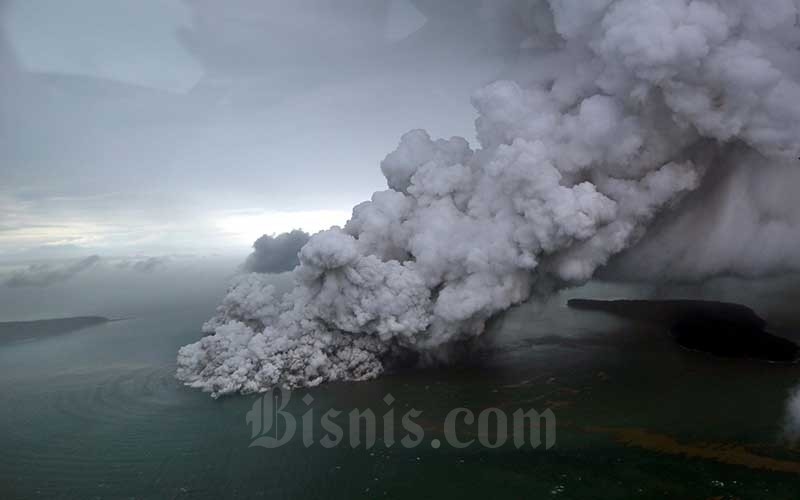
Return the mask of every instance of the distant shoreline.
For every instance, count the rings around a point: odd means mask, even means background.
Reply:
[[[25,321],[0,322],[0,345],[53,336],[76,331],[111,322],[128,320],[133,318],[109,318],[101,316],[79,316],[73,317],[59,318]]]

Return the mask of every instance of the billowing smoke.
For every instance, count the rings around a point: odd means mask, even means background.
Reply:
[[[468,340],[482,333],[487,319],[512,305],[563,286],[585,282],[612,257],[638,243],[658,213],[675,206],[706,180],[710,197],[727,195],[726,179],[790,171],[800,148],[800,66],[795,65],[800,35],[796,25],[798,2],[794,0],[554,0],[531,2],[515,10],[536,17],[521,23],[533,30],[525,44],[535,55],[521,64],[518,81],[497,81],[474,93],[478,149],[462,138],[432,139],[422,130],[409,131],[380,165],[389,186],[355,208],[348,224],[313,235],[300,252],[294,288],[282,296],[258,273],[239,278],[206,328],[208,336],[178,352],[178,377],[191,386],[219,394],[259,391],[275,386],[311,386],[332,380],[361,380],[379,375],[394,357],[409,352],[433,357],[449,344]],[[793,237],[777,235],[795,223],[769,196],[770,183],[747,193],[758,214],[773,214],[776,222],[768,228],[739,212],[730,213],[721,231],[735,231],[739,222],[751,234],[774,241],[775,248],[762,257],[744,236],[736,248],[725,248],[725,260],[666,254],[664,261],[684,263],[689,273],[706,264],[710,272],[722,272],[746,264],[752,272],[764,272],[789,263],[783,252]],[[707,236],[701,227],[712,219],[696,199],[689,208],[703,220],[678,218],[660,230],[661,242],[681,237],[686,225],[697,239]],[[650,262],[663,245],[643,250],[643,262]],[[722,236],[711,239],[711,254],[725,241]]]
[[[11,287],[45,287],[69,280],[73,276],[90,268],[99,262],[101,259],[98,255],[93,255],[77,261],[65,264],[33,264],[24,269],[13,272],[5,281],[6,286]]]
[[[793,443],[800,441],[800,388],[796,388],[792,393],[787,403],[786,414],[786,420],[784,424],[784,435],[787,439],[789,441]]]
[[[678,210],[667,214],[648,230],[648,237],[628,251],[624,252],[602,271],[603,276],[633,280],[647,279],[696,280],[716,275],[729,274],[750,277],[767,275],[775,272],[800,270],[800,216],[795,199],[800,183],[800,164],[772,161],[752,149],[738,147],[727,156],[725,167],[708,173],[701,188],[689,195]]]
[[[263,235],[253,243],[254,252],[245,260],[244,270],[248,272],[263,273],[279,273],[293,270],[299,263],[298,252],[308,242],[310,235],[304,231],[296,229],[290,232],[281,234],[277,236]]]

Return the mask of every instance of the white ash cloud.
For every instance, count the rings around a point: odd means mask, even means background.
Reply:
[[[257,239],[253,245],[254,250],[245,261],[244,270],[248,272],[263,273],[279,273],[293,270],[299,263],[298,252],[308,242],[310,235],[302,230],[296,229],[290,232],[280,234],[276,236],[264,235]]]
[[[406,350],[433,355],[445,345],[480,335],[487,319],[512,305],[563,286],[583,283],[614,256],[638,242],[659,212],[673,207],[705,181],[714,182],[740,164],[755,176],[795,159],[800,149],[800,71],[795,63],[800,35],[795,25],[799,2],[788,0],[761,2],[709,0],[554,0],[525,3],[537,21],[524,20],[532,31],[524,46],[536,48],[536,58],[524,59],[519,73],[530,77],[495,82],[474,93],[478,147],[474,150],[464,138],[432,139],[422,130],[409,131],[381,165],[389,187],[355,208],[348,224],[313,235],[300,252],[293,290],[279,295],[258,275],[246,275],[234,284],[200,341],[179,350],[177,376],[187,384],[217,395],[265,390],[273,386],[309,386],[336,380],[359,380],[379,375],[396,352]],[[779,259],[761,264],[759,272],[784,263]]]
[[[93,255],[82,259],[64,264],[41,263],[37,264],[32,264],[23,269],[13,272],[6,278],[4,282],[6,286],[14,288],[31,287],[46,287],[69,280],[72,277],[92,267],[102,259],[97,255]]]

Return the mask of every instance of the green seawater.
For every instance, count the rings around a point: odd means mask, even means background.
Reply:
[[[0,347],[0,499],[33,498],[595,498],[682,498],[797,499],[800,495],[800,473],[781,469],[800,465],[800,452],[782,438],[786,399],[800,379],[800,367],[715,358],[680,349],[657,327],[627,323],[598,313],[569,311],[563,293],[544,307],[520,306],[492,323],[480,347],[456,366],[407,371],[360,383],[326,385],[294,393],[286,410],[299,416],[309,408],[299,398],[311,394],[316,416],[327,410],[373,409],[380,414],[387,406],[382,398],[391,393],[398,414],[412,408],[422,412],[416,420],[424,430],[424,440],[418,447],[388,446],[379,438],[372,448],[305,446],[300,431],[289,443],[274,449],[251,447],[251,426],[245,419],[259,395],[211,398],[206,394],[184,387],[174,378],[176,350],[199,337],[199,327],[212,313],[204,307],[103,324],[75,332]],[[460,406],[474,410],[476,415],[485,408],[553,410],[557,418],[557,443],[550,449],[505,445],[493,450],[476,444],[460,450],[446,444],[443,423],[449,411]],[[788,329],[783,334],[797,340],[785,323],[788,306],[776,315]],[[461,436],[476,437],[467,426]],[[664,445],[664,437],[678,445]]]

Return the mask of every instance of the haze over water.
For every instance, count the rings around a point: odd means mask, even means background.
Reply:
[[[0,409],[0,496],[7,498],[233,498],[406,497],[422,490],[428,495],[455,495],[471,498],[525,494],[539,498],[621,498],[639,495],[650,498],[696,495],[794,499],[800,474],[771,470],[753,457],[769,457],[788,463],[798,458],[781,440],[786,397],[800,374],[798,367],[719,359],[681,349],[658,327],[632,324],[596,313],[574,313],[564,306],[567,297],[645,296],[653,290],[632,287],[592,286],[556,296],[545,308],[523,304],[492,325],[484,344],[460,367],[396,373],[370,382],[328,385],[296,393],[288,409],[299,417],[308,408],[296,397],[311,393],[315,411],[384,408],[383,396],[393,394],[397,407],[419,409],[426,438],[419,448],[386,447],[379,438],[374,448],[303,446],[300,435],[278,449],[250,448],[251,429],[245,418],[257,396],[235,396],[213,400],[201,392],[184,388],[174,379],[176,348],[197,338],[215,298],[210,296],[207,303],[42,339],[0,347],[0,389],[4,403]],[[516,408],[520,405],[542,411],[551,407],[558,418],[556,446],[548,450],[516,449],[509,444],[495,451],[476,446],[463,450],[430,447],[432,438],[444,441],[442,423],[451,408]],[[730,465],[710,444],[747,447],[743,465]],[[799,324],[789,304],[770,313],[789,328]],[[689,450],[666,449],[657,436],[673,438]],[[730,287],[711,298],[735,298],[742,288]],[[709,456],[687,456],[691,448],[713,451]]]

